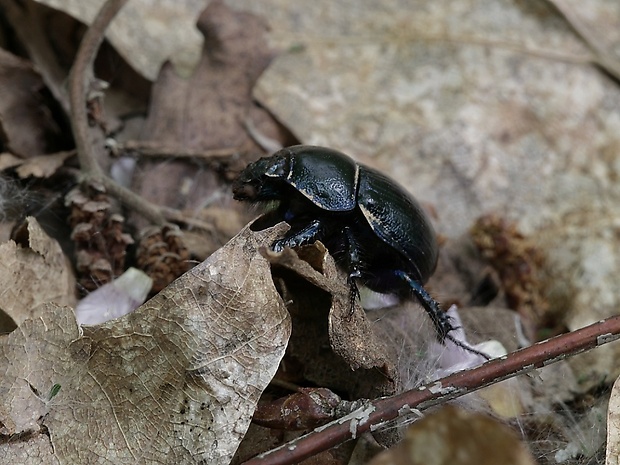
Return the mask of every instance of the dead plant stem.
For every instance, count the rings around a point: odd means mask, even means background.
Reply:
[[[127,0],[108,0],[104,4],[86,33],[79,47],[69,78],[69,96],[71,108],[71,123],[82,174],[85,181],[90,181],[101,184],[112,195],[128,207],[160,226],[166,224],[166,219],[161,209],[130,190],[118,184],[104,173],[99,164],[95,152],[96,148],[92,142],[89,126],[87,104],[90,87],[94,80],[93,64],[99,48],[104,38],[105,31],[114,17],[127,2]]]
[[[128,0],[108,0],[104,4],[85,34],[77,53],[69,78],[69,93],[71,109],[71,123],[81,168],[88,177],[100,178],[103,174],[94,154],[90,141],[87,102],[91,84],[94,80],[94,74],[93,67],[97,52],[104,38],[105,31],[112,20]]]

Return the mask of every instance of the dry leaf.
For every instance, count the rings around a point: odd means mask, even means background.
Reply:
[[[60,305],[73,305],[75,301],[75,279],[71,266],[57,241],[49,237],[39,225],[35,218],[29,217],[21,228],[22,234],[18,234],[19,244],[12,240],[0,245],[0,308],[5,312],[19,325],[26,319],[37,315],[42,305],[48,302],[54,302]]]
[[[206,39],[200,61],[191,76],[187,78],[179,76],[170,64],[164,65],[153,87],[148,117],[143,132],[143,140],[150,145],[157,144],[168,147],[172,145],[177,153],[226,148],[240,151],[259,150],[243,126],[246,119],[251,118],[257,124],[263,123],[276,132],[274,120],[263,110],[258,108],[252,98],[251,91],[258,77],[269,63],[271,55],[264,38],[266,30],[263,21],[253,15],[231,10],[222,1],[212,1],[198,18],[198,27]],[[195,163],[178,160],[154,161],[142,160],[136,173],[133,189],[154,203],[190,211],[201,210],[210,199],[222,197],[221,185],[215,172]],[[236,208],[229,197],[223,208]],[[139,229],[144,226],[141,219],[137,219]],[[231,161],[239,160],[231,155]]]
[[[258,247],[272,242],[282,230],[281,226],[255,234],[246,229],[206,261],[194,268],[131,314],[98,326],[79,328],[70,309],[49,305],[39,318],[25,321],[18,330],[0,340],[0,421],[5,435],[28,434],[27,439],[41,438],[40,428],[44,427],[58,460],[64,463],[109,463],[228,464],[247,428],[259,396],[274,375],[290,335],[290,319],[273,285],[267,261],[257,253]],[[1,445],[0,455],[11,457],[22,444],[10,441]]]
[[[356,303],[353,314],[350,314],[349,288],[345,285],[346,279],[344,272],[336,268],[335,262],[321,243],[299,248],[299,255],[291,249],[286,249],[281,253],[275,253],[269,250],[262,251],[274,268],[274,274],[282,279],[281,286],[284,299],[290,302],[289,308],[295,329],[286,356],[303,365],[303,374],[306,379],[316,384],[333,390],[346,392],[350,399],[371,398],[393,394],[400,386],[393,355],[381,339],[376,336],[371,325],[362,308]]]
[[[45,153],[49,147],[53,147],[54,138],[58,136],[59,129],[53,120],[49,110],[44,104],[41,92],[44,87],[41,77],[33,68],[29,62],[0,49],[0,93],[2,97],[0,101],[0,140],[12,153],[25,158]]]
[[[132,0],[123,9],[111,25],[107,33],[110,41],[125,59],[144,76],[152,80],[156,77],[162,62],[172,59],[176,66],[186,73],[193,68],[199,56],[202,39],[195,27],[195,18],[205,5],[207,0],[157,0]],[[83,22],[89,24],[106,0],[35,0],[39,3],[61,10]]]
[[[51,154],[43,155],[32,157],[20,164],[16,169],[17,174],[22,178],[32,177],[41,178],[48,178],[56,173],[59,168],[63,166],[66,160],[75,155],[75,151],[64,151]]]
[[[532,465],[536,463],[526,447],[509,427],[487,415],[468,411],[448,405],[418,421],[408,428],[405,438],[401,444],[381,454],[371,461],[369,465],[497,465]]]
[[[157,141],[168,144],[174,143],[185,150],[198,149],[241,147],[250,139],[242,127],[252,104],[251,90],[255,82],[271,60],[272,52],[268,49],[265,38],[266,26],[262,20],[250,14],[232,10],[220,1],[214,1],[200,14],[197,25],[205,39],[200,62],[189,78],[180,77],[170,65],[164,65],[153,89],[148,117],[144,133],[150,141]]]

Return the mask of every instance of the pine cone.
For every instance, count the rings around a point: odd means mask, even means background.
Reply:
[[[153,282],[152,292],[158,292],[192,267],[189,261],[189,252],[183,241],[183,233],[179,228],[172,226],[150,227],[142,231],[137,252],[137,263],[139,268],[152,278]]]
[[[112,280],[124,271],[127,246],[134,242],[131,236],[122,232],[124,219],[121,215],[111,212],[112,205],[104,190],[92,185],[75,188],[65,196],[65,204],[71,208],[69,223],[72,229],[71,238],[75,242],[76,264],[79,282],[86,290],[93,290]]]

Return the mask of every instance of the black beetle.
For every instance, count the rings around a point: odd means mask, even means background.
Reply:
[[[278,216],[290,224],[291,228],[284,237],[276,241],[272,246],[275,251],[280,251],[285,247],[295,247],[321,240],[340,265],[348,270],[352,301],[357,295],[356,278],[373,291],[404,296],[413,292],[432,319],[439,340],[443,342],[446,337],[463,346],[447,334],[453,329],[447,315],[423,287],[434,271],[437,263],[438,249],[435,233],[427,216],[417,201],[392,179],[373,169],[358,163],[343,153],[324,147],[299,145],[282,149],[271,156],[262,158],[246,167],[233,183],[234,199],[252,201],[279,201]]]

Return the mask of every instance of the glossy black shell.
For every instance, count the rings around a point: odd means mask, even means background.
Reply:
[[[438,248],[435,232],[431,225],[430,221],[419,203],[392,179],[373,169],[360,165],[360,176],[357,200],[358,206],[368,223],[379,238],[405,257],[409,263],[409,271],[415,271],[413,277],[424,284],[435,270],[438,257]]]
[[[399,269],[410,274],[412,278],[423,284],[433,273],[437,263],[438,251],[436,236],[429,219],[419,204],[403,187],[387,176],[354,160],[341,152],[323,147],[299,145],[283,149],[248,166],[232,185],[235,199],[256,201],[275,200],[290,202],[291,193],[285,192],[281,183],[289,185],[309,202],[307,206],[308,214],[329,216],[331,223],[340,222],[343,228],[349,226],[354,231],[355,237],[365,251],[364,256],[372,278],[379,282],[392,271]],[[369,286],[382,291],[392,290],[390,284]],[[301,215],[298,208],[296,215]]]
[[[356,208],[358,193],[358,185],[360,166],[352,159],[337,151],[313,146],[294,146],[282,150],[275,155],[284,153],[288,156],[290,169],[285,181],[296,189],[318,207],[331,212],[338,212],[351,211]]]

